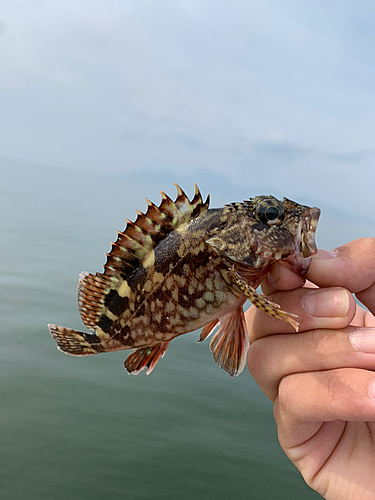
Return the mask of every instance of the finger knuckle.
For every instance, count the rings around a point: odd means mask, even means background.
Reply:
[[[362,246],[373,255],[375,251],[375,238],[373,237],[368,237],[364,238],[361,238],[360,241]]]
[[[289,413],[290,409],[292,405],[292,401],[295,394],[293,379],[293,375],[287,375],[280,380],[278,391],[278,411],[281,413]]]
[[[248,363],[249,370],[255,380],[259,380],[262,376],[264,372],[265,360],[264,358],[266,354],[266,343],[267,345],[266,339],[262,338],[253,342],[250,346],[247,359]]]
[[[307,334],[303,336],[302,341],[305,345],[305,352],[309,352],[320,359],[324,359],[327,355],[327,353],[330,353],[334,344],[334,339],[323,330],[321,328],[316,330],[310,330]]]
[[[367,237],[356,240],[350,244],[348,244],[348,248],[346,252],[349,256],[354,258],[354,262],[358,265],[358,272],[363,272],[363,267],[365,266],[373,277],[374,273],[373,272],[373,264],[375,252],[375,237]]]
[[[354,251],[356,252],[361,251],[374,251],[375,249],[375,237],[362,237],[364,238],[359,238],[354,240],[347,244],[339,247],[336,249],[340,252],[341,252],[349,254]]]
[[[364,397],[361,379],[357,379],[359,371],[344,368],[327,372],[326,376],[325,387],[326,393],[333,408],[344,408],[346,413],[346,417],[354,417],[362,413],[362,411],[368,407],[367,395]]]
[[[328,397],[330,401],[335,401],[339,400],[342,396],[342,383],[339,374],[336,370],[331,370],[326,373],[325,389]]]

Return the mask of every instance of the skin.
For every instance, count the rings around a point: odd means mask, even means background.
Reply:
[[[305,280],[277,262],[262,286],[264,293],[280,305],[283,310],[297,314],[300,325],[300,333],[295,333],[290,325],[265,315],[253,306],[248,310],[246,317],[251,345],[248,356],[249,370],[265,394],[274,404],[274,412],[280,444],[288,457],[299,470],[308,485],[328,500],[375,500],[375,265],[375,238],[366,238],[353,241],[333,251],[320,250],[313,258]],[[353,294],[369,311],[357,306]]]

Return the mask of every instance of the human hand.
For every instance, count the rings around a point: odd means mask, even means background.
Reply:
[[[275,265],[269,278],[262,284],[263,292],[280,305],[282,309],[298,315],[301,333],[295,334],[289,325],[266,315],[253,306],[247,311],[246,316],[251,345],[248,357],[249,370],[267,397],[274,402],[274,411],[280,444],[288,457],[300,471],[308,485],[328,500],[375,500],[375,373],[375,238],[367,238],[354,241],[331,252],[321,251],[314,257],[306,278],[320,288],[308,283],[302,288],[305,280],[279,264]],[[371,312],[357,306],[353,297],[351,291]]]

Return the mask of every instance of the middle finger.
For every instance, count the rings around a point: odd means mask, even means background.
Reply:
[[[267,397],[273,401],[275,400],[280,382],[287,375],[298,373],[321,371],[342,368],[357,368],[369,370],[375,370],[375,329],[350,326],[341,330],[314,330],[298,334],[276,335],[259,339],[251,345],[248,355],[248,366],[252,375]]]

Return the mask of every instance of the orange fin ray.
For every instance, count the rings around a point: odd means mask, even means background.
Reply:
[[[198,342],[202,342],[203,341],[212,334],[214,330],[217,326],[219,323],[219,319],[215,319],[212,321],[204,326],[201,332]]]
[[[213,354],[215,362],[222,368],[229,373],[231,377],[238,376],[244,369],[246,362],[247,353],[250,345],[247,332],[242,304],[240,307],[220,318],[220,327],[213,337],[210,343],[210,349]]]
[[[159,360],[163,357],[169,345],[169,342],[162,342],[157,344],[150,346],[143,347],[136,349],[129,355],[125,361],[124,365],[127,371],[132,374],[135,375],[139,374],[143,369],[147,368],[146,374],[149,375],[153,370],[157,364]]]
[[[298,332],[299,330],[299,323],[294,319],[299,317],[294,314],[284,311],[280,309],[280,305],[271,301],[265,296],[258,294],[254,288],[249,285],[235,269],[233,266],[228,269],[228,276],[232,279],[232,283],[249,299],[252,304],[265,313],[276,318],[284,320],[288,323]]]

